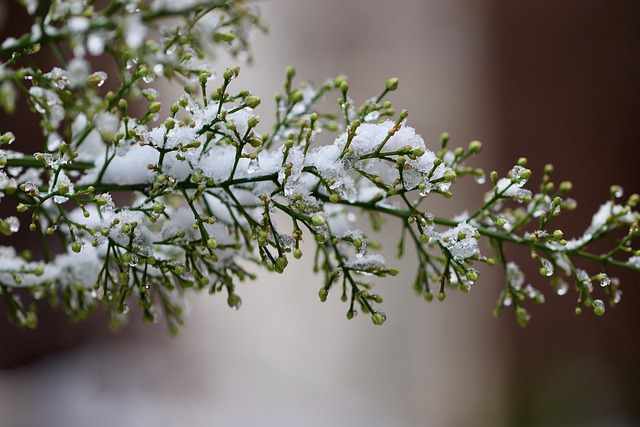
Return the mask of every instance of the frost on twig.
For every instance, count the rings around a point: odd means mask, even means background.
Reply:
[[[288,68],[283,93],[276,95],[276,117],[271,132],[259,133],[259,99],[248,90],[236,88],[239,68],[227,68],[221,75],[201,58],[210,42],[218,42],[244,58],[248,28],[260,24],[256,11],[240,2],[113,2],[103,10],[88,9],[79,2],[54,1],[42,15],[25,2],[37,25],[20,39],[4,41],[0,49],[0,103],[7,114],[13,112],[16,98],[24,97],[41,119],[42,141],[40,152],[25,154],[9,149],[20,144],[10,131],[0,130],[0,195],[17,200],[17,214],[0,220],[0,232],[11,237],[25,221],[30,231],[41,235],[45,259],[33,262],[9,247],[0,249],[0,289],[8,304],[10,318],[20,324],[35,327],[37,306],[46,299],[61,306],[73,319],[82,319],[99,306],[110,310],[115,325],[125,319],[129,303],[136,302],[148,323],[164,315],[172,331],[176,331],[184,316],[182,293],[188,288],[225,293],[229,307],[239,309],[238,283],[254,276],[258,265],[281,274],[292,258],[302,257],[301,241],[315,242],[314,268],[325,276],[318,294],[322,302],[335,293],[348,304],[347,317],[366,312],[374,324],[382,324],[387,317],[379,308],[383,298],[373,292],[370,277],[396,274],[355,223],[356,216],[370,217],[375,231],[385,216],[401,219],[399,254],[412,245],[419,261],[412,287],[427,299],[444,299],[449,288],[468,292],[479,277],[478,263],[503,266],[506,284],[499,297],[496,314],[512,305],[521,324],[528,322],[525,301],[544,302],[543,292],[527,282],[521,268],[506,256],[504,246],[512,244],[528,247],[541,275],[562,295],[572,288],[577,292],[577,311],[590,306],[597,315],[604,314],[604,298],[613,306],[620,300],[619,282],[608,271],[613,266],[640,271],[640,254],[632,245],[638,234],[637,194],[622,202],[622,190],[613,186],[609,202],[604,203],[583,236],[569,240],[552,226],[554,217],[576,206],[566,195],[572,185],[551,182],[552,167],[546,167],[539,193],[526,188],[531,175],[523,158],[503,178],[493,171],[487,186],[483,171],[464,165],[483,146],[475,140],[465,148],[449,148],[449,136],[443,133],[439,146],[429,146],[407,123],[407,111],[397,114],[385,96],[398,88],[398,79],[389,79],[379,95],[358,106],[350,96],[346,78],[338,76],[317,87],[309,83],[294,84],[295,70]],[[488,189],[482,207],[451,219],[434,216],[424,208],[426,198],[452,197],[454,181],[468,174]],[[39,48],[55,49],[62,39],[70,45],[72,56],[59,51],[61,63],[49,71],[22,64]],[[157,77],[183,81],[184,93],[165,110],[151,84]],[[90,56],[109,56],[115,63],[115,72],[92,71]],[[589,252],[590,243],[612,236],[614,244],[603,254]],[[338,95],[339,113],[320,111],[318,101]],[[590,273],[574,263],[577,258],[592,261],[597,269]],[[65,250],[57,255],[49,245],[57,238]],[[102,87],[108,78],[115,87],[109,92]],[[490,243],[488,251],[478,241],[483,238]],[[145,104],[140,115],[132,104]]]

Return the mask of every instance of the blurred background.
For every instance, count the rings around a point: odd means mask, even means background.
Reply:
[[[527,329],[518,328],[511,312],[496,320],[490,314],[504,282],[500,275],[487,270],[467,296],[451,292],[444,303],[426,303],[411,291],[414,257],[395,263],[403,273],[378,285],[388,319],[383,327],[373,327],[368,318],[345,319],[346,306],[333,294],[324,305],[316,297],[322,278],[311,274],[311,257],[305,256],[280,276],[262,274],[257,281],[238,287],[244,303],[240,311],[231,311],[223,298],[192,294],[189,322],[177,338],[169,338],[162,325],[144,326],[136,319],[120,334],[108,332],[103,317],[81,325],[69,325],[55,312],[37,331],[18,331],[0,317],[0,425],[48,426],[111,425],[150,426],[324,426],[328,425],[409,426],[640,426],[639,316],[635,307],[640,299],[637,275],[623,275],[623,303],[597,320],[589,313],[574,315],[574,296],[556,297],[532,268],[525,273],[546,293],[547,303],[531,310],[533,318]],[[359,102],[379,93],[388,77],[399,76],[401,85],[392,98],[396,107],[409,109],[409,123],[435,148],[441,131],[450,131],[453,145],[465,145],[476,138],[486,145],[475,165],[504,174],[520,156],[528,156],[535,178],[549,160],[556,165],[556,181],[572,179],[580,208],[562,223],[566,236],[580,234],[614,183],[637,192],[640,128],[635,119],[640,101],[640,30],[636,23],[640,8],[638,1],[548,0],[509,2],[494,0],[324,0],[268,0],[257,2],[271,28],[269,36],[254,34],[254,66],[243,65],[238,83],[263,97],[262,124],[269,123],[273,110],[268,101],[281,86],[287,64],[296,67],[299,78],[319,84],[336,73],[349,75],[352,95]],[[434,202],[433,211],[446,215],[477,206],[483,194],[474,184],[460,182],[454,200]],[[1,39],[15,29],[14,1],[0,0]],[[380,235],[388,259],[392,259],[396,223]],[[15,123],[15,118],[0,117],[3,128]],[[220,70],[228,65],[226,56],[215,59]]]

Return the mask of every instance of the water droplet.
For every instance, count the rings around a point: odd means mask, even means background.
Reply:
[[[622,293],[623,292],[618,289],[615,289],[613,293],[613,301],[616,305],[617,304],[620,302]]]
[[[166,48],[166,51],[165,51],[167,55],[171,55],[176,52],[177,48],[177,44],[175,43]]]
[[[519,165],[515,165],[511,170],[509,174],[512,180],[515,184],[517,187],[521,187],[525,184],[527,180],[522,177],[522,173],[527,169]]]
[[[247,172],[248,174],[252,174],[260,172],[261,168],[257,157],[252,159],[251,159],[247,168]]]
[[[154,75],[150,73],[143,76],[142,79],[146,84],[151,83],[155,80],[155,76]]]
[[[424,197],[429,195],[432,189],[432,185],[430,182],[426,182],[424,188],[420,189],[419,188],[419,192],[420,196]]]
[[[600,276],[600,281],[601,287],[605,287],[611,285],[611,281],[610,277],[606,274],[605,273],[601,273]]]
[[[361,240],[361,242],[360,246],[356,248],[356,256],[357,258],[361,258],[365,256],[367,253],[367,245],[366,240]]]
[[[122,310],[122,314],[126,314],[130,311],[130,307],[128,306],[127,302],[123,302],[121,309]]]
[[[248,61],[250,57],[249,53],[245,50],[240,50],[242,51],[237,52],[236,56],[240,62],[246,62]]]
[[[611,188],[612,194],[613,194],[615,198],[619,198],[623,196],[624,192],[623,188],[621,186],[617,185],[613,185]]]
[[[554,266],[548,259],[542,258],[541,259],[542,266],[545,271],[544,275],[548,277],[553,275],[554,271]]]
[[[600,299],[597,299],[593,301],[593,307],[594,311],[597,315],[601,315],[604,314],[605,310],[605,306],[604,302]]]
[[[474,176],[476,183],[481,185],[485,183],[486,181],[486,176],[483,172],[483,174]]]
[[[576,271],[576,275],[577,279],[581,282],[586,282],[590,280],[590,279],[586,271],[581,269],[577,269]]]
[[[104,84],[104,83],[108,77],[107,73],[102,71],[101,71],[94,73],[94,75],[98,80],[97,81],[97,85],[98,87],[102,87]]]
[[[377,121],[380,116],[380,112],[378,111],[372,111],[364,117],[364,121],[367,122]]]
[[[20,223],[17,217],[12,216],[6,218],[5,221],[9,226],[10,231],[14,233],[19,231]]]
[[[556,293],[560,296],[566,295],[567,294],[569,289],[569,285],[563,280],[561,280],[558,285],[556,291]]]
[[[133,267],[137,265],[139,260],[137,255],[134,253],[130,253],[130,256],[129,265]]]
[[[506,295],[503,301],[503,305],[506,307],[507,307],[511,306],[513,301],[511,296],[510,295]]]
[[[5,144],[7,145],[12,144],[15,140],[15,135],[11,132],[7,132],[1,136],[4,138],[6,138],[6,140]]]

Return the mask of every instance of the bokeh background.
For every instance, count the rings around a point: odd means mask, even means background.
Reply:
[[[444,303],[426,303],[410,290],[415,258],[398,262],[402,275],[378,282],[388,320],[382,328],[373,327],[367,318],[345,319],[346,308],[333,294],[324,305],[316,297],[322,278],[311,274],[309,255],[277,277],[266,274],[239,289],[244,301],[241,311],[230,311],[223,298],[193,295],[188,323],[178,338],[169,338],[162,326],[144,327],[135,319],[118,335],[105,330],[103,317],[75,327],[53,313],[38,331],[18,331],[0,318],[0,425],[36,426],[114,425],[147,426],[325,426],[329,425],[408,426],[640,426],[639,316],[636,307],[640,299],[638,275],[622,275],[624,296],[621,305],[597,320],[590,313],[574,316],[574,296],[554,297],[532,268],[527,274],[547,295],[547,304],[532,309],[533,320],[525,330],[518,328],[511,312],[496,320],[490,315],[503,283],[500,275],[486,270],[468,295],[450,293]],[[536,175],[549,160],[555,164],[557,181],[572,179],[580,208],[562,225],[566,235],[580,234],[614,183],[638,192],[640,62],[639,3],[635,1],[545,0],[509,2],[496,0],[323,0],[268,0],[257,2],[271,28],[269,36],[254,34],[254,66],[243,65],[239,83],[263,97],[262,123],[269,123],[273,110],[268,101],[281,86],[286,65],[296,66],[299,78],[319,83],[336,74],[349,75],[352,94],[360,102],[378,93],[389,76],[400,77],[400,89],[391,97],[396,107],[409,109],[409,124],[436,148],[441,131],[449,131],[454,145],[480,139],[486,147],[475,165],[505,173],[519,156],[527,156]],[[433,200],[433,211],[445,214],[476,206],[483,194],[474,184],[461,182],[453,201]],[[0,30],[3,39],[17,24],[14,1],[0,0]],[[391,259],[396,227],[391,222],[379,238]],[[227,56],[215,58],[220,70],[228,64]],[[3,126],[16,119],[0,117]]]

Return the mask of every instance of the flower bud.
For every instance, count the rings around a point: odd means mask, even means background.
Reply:
[[[261,99],[259,97],[255,96],[250,96],[246,98],[245,103],[249,108],[255,108],[261,103]]]
[[[371,319],[374,324],[378,326],[383,324],[386,320],[386,316],[383,312],[379,311],[374,311],[371,316]]]
[[[312,224],[317,227],[325,225],[326,222],[325,217],[319,214],[315,214],[311,219]]]
[[[218,246],[217,240],[213,238],[209,238],[207,241],[207,248],[211,250],[213,250],[217,248]]]
[[[474,140],[469,144],[468,151],[471,153],[476,153],[480,152],[482,148],[482,144],[480,141]]]
[[[161,102],[153,102],[149,105],[148,109],[149,113],[154,114],[158,113],[161,110],[162,106]]]
[[[389,79],[388,79],[386,83],[386,89],[389,91],[394,91],[398,88],[399,80],[398,78],[394,77]]]

